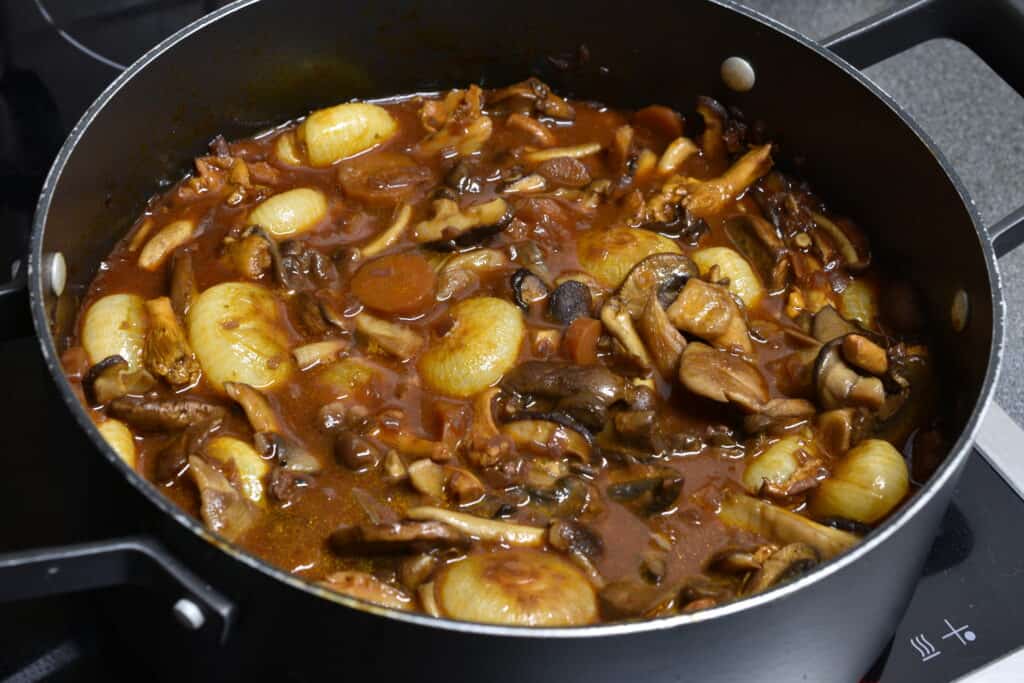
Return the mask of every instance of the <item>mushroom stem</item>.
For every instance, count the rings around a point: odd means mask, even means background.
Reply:
[[[544,542],[545,529],[481,518],[473,515],[453,511],[442,508],[425,506],[409,509],[406,516],[414,520],[431,520],[443,522],[456,529],[484,541],[498,542],[521,546],[539,546]]]

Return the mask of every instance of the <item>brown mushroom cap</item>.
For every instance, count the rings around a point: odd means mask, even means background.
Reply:
[[[634,319],[639,318],[651,294],[655,292],[662,307],[667,308],[675,299],[682,287],[689,279],[700,275],[699,269],[690,258],[682,254],[660,253],[645,258],[636,264],[629,272],[619,288],[617,295]]]
[[[699,342],[691,342],[684,348],[680,369],[680,379],[683,385],[693,393],[721,403],[731,402],[750,412],[757,412],[770,398],[769,389],[764,378],[755,366],[741,358]]]

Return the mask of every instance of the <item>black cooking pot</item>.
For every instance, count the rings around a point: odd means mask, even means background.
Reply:
[[[0,557],[0,600],[140,579],[168,593],[182,622],[199,633],[193,643],[180,634],[174,646],[213,679],[254,678],[282,672],[302,680],[324,670],[382,680],[615,681],[857,680],[898,624],[992,393],[1003,343],[1003,306],[991,236],[1009,249],[1021,210],[986,233],[954,172],[914,123],[836,52],[861,67],[939,34],[967,41],[1020,90],[1024,75],[1011,35],[1024,29],[1009,0],[970,3],[969,14],[951,0],[923,0],[849,30],[823,47],[741,7],[713,0],[555,3],[532,0],[491,6],[472,1],[338,3],[319,0],[245,0],[229,6],[180,31],[144,56],[109,87],[74,128],[49,174],[38,205],[27,270],[32,315],[45,361],[71,413],[122,481],[120,498],[141,498],[146,537]],[[947,370],[947,419],[955,444],[943,464],[905,506],[856,548],[795,582],[747,599],[698,613],[643,622],[545,630],[461,623],[390,611],[304,583],[214,536],[126,466],[103,441],[66,381],[57,358],[79,301],[102,259],[141,211],[145,199],[179,177],[215,134],[238,137],[341,100],[447,88],[477,81],[489,86],[517,81],[528,74],[536,74],[564,93],[627,107],[657,102],[688,110],[696,93],[708,94],[770,124],[771,137],[818,191],[867,230],[883,268],[895,269],[916,284],[936,325],[937,352]],[[724,84],[720,66],[729,57],[741,57],[756,73],[756,85],[748,92],[734,92]],[[964,327],[951,323],[950,308],[958,297],[969,311]],[[9,308],[22,283],[15,282],[0,299]],[[60,254],[67,265],[67,287],[59,286]],[[996,31],[979,40],[982,24]]]

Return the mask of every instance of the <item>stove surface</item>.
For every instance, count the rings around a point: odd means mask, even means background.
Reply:
[[[167,34],[226,2],[213,0],[0,0],[0,163],[0,255],[22,252],[39,185],[57,148],[83,110],[121,68]],[[1024,501],[976,451],[967,467],[908,611],[891,644],[866,681],[954,681],[1024,646],[1024,549],[1012,521],[1024,515]],[[1024,201],[1024,102],[967,49],[949,41],[932,41],[870,69],[866,72],[910,112],[951,159],[987,222],[993,222]],[[5,448],[5,475],[0,477],[0,519],[19,521],[5,524],[0,551],[86,540],[91,496],[103,487],[89,480],[88,458],[96,457],[69,418],[52,388],[33,339],[0,344],[0,374],[19,387],[18,399],[0,398],[0,431]],[[0,607],[0,681],[129,679],[153,665],[126,652],[96,608],[114,597],[109,591]],[[1024,248],[1001,259],[1008,310],[1008,346],[997,398],[1011,418],[1024,423]],[[897,2],[890,0],[747,0],[747,4],[818,39]],[[1024,667],[974,674],[987,680],[1024,680]],[[171,621],[166,611],[152,610],[153,620]],[[115,533],[133,532],[129,519]]]

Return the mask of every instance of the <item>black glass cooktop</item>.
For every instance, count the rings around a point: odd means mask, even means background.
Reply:
[[[170,0],[0,0],[0,274],[23,251],[39,185],[57,148],[83,110],[120,69],[168,33],[226,2]],[[911,681],[950,681],[971,673],[979,680],[1024,680],[1024,666],[1004,661],[1001,670],[982,668],[1024,646],[1024,549],[1016,520],[1024,519],[1024,502],[978,452],[973,453],[917,587],[912,604],[891,643],[864,680],[892,683]],[[55,395],[33,339],[0,343],[0,375],[8,386],[18,387],[17,400],[9,393],[0,399],[0,441],[3,445],[0,496],[0,552],[83,540],[97,533],[89,514],[103,505],[88,461],[95,457]],[[145,639],[125,641],[122,629],[115,629],[118,612],[100,608],[114,598],[103,592],[0,606],[0,681],[101,680],[139,680],[142,670],[157,679],[174,677],[174,662],[151,660]],[[103,521],[112,536],[133,532],[131,520],[111,518]],[[167,628],[168,611],[153,609],[149,615],[163,633],[187,635]],[[141,623],[130,632],[154,632]]]

